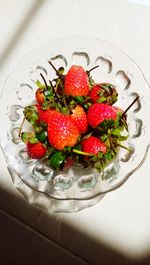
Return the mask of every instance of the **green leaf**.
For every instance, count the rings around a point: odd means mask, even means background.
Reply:
[[[107,140],[105,142],[106,146],[109,147],[110,147],[110,141],[108,137]]]
[[[35,125],[36,122],[39,118],[38,114],[37,107],[33,105],[29,105],[31,106],[27,106],[25,107],[23,112],[24,114],[25,119],[33,125]]]
[[[48,126],[46,122],[42,121],[37,123],[36,123],[34,127],[35,134],[37,135],[41,133],[46,131],[47,130],[47,126]]]
[[[39,142],[37,138],[35,137],[31,138],[29,140],[30,143],[34,144]]]
[[[90,159],[91,161],[98,162],[102,160],[103,160],[104,156],[105,155],[101,152],[100,151],[97,155],[93,155]]]
[[[44,90],[45,86],[45,85],[40,82],[38,79],[36,82],[36,86],[42,90]]]
[[[103,158],[103,153],[102,152],[98,152],[98,158],[101,159]]]
[[[108,134],[104,134],[101,136],[101,139],[104,143],[105,139],[106,141],[108,137]]]
[[[112,98],[112,102],[114,105],[115,101],[116,103],[118,99],[118,95],[113,95]]]
[[[105,132],[110,128],[114,127],[115,121],[112,119],[106,119],[108,120],[104,120],[99,126],[99,129],[103,129]]]
[[[128,139],[129,136],[127,134],[126,136],[120,135],[117,139],[120,141],[124,141]]]
[[[87,109],[93,104],[89,102],[90,103],[85,103],[84,106],[85,110],[89,110]]]
[[[54,169],[58,169],[59,167],[65,159],[66,157],[65,153],[64,155],[61,151],[59,152],[57,152],[53,154],[50,158],[50,164]]]
[[[121,136],[121,132],[119,128],[114,128],[116,129],[112,130],[111,134],[115,136],[121,137],[119,136]]]
[[[66,107],[62,107],[61,112],[64,114],[69,114],[68,108]]]
[[[67,146],[64,148],[64,152],[65,151],[71,152],[72,148],[71,146]]]
[[[100,172],[104,169],[105,165],[106,164],[102,161],[99,161],[95,163],[95,168]]]
[[[52,99],[50,98],[54,97],[54,95],[52,91],[53,90],[46,90],[44,93],[44,94],[46,97],[46,99]]]
[[[99,98],[96,102],[101,103],[105,101],[106,101],[107,98],[103,96]]]
[[[42,109],[45,110],[49,109],[49,108],[53,107],[53,103],[49,101],[44,101],[42,105]]]
[[[89,85],[91,90],[92,88],[95,84],[95,83],[91,76],[89,76]]]
[[[111,136],[116,138],[120,141],[123,141],[127,139],[128,137],[128,135],[122,135],[122,133],[124,129],[125,128],[119,127],[117,128],[116,128],[112,130],[111,131]]]
[[[103,88],[109,95],[114,91],[112,90],[116,87],[112,84],[108,83],[109,84],[105,83],[103,84],[101,84],[101,88]]]
[[[64,72],[64,67],[59,67],[58,71],[61,76]]]
[[[72,105],[76,104],[76,101],[75,100],[71,100],[70,103],[70,105]]]
[[[56,153],[56,149],[53,147],[51,147],[47,146],[47,156],[49,156],[53,154],[55,151]]]
[[[121,126],[126,129],[127,132],[128,130],[128,125],[125,117],[122,118],[120,115],[120,126]],[[122,113],[119,114],[122,115]]]
[[[78,103],[83,103],[85,99],[85,97],[83,96],[76,96],[75,99]]]
[[[101,94],[99,95],[106,98],[105,101],[107,103],[111,105],[113,105],[117,100],[118,94],[116,89],[115,86],[109,83],[108,84],[106,83],[103,84],[99,84],[99,85],[101,89],[98,94]]]
[[[47,123],[43,121],[42,121],[38,123],[40,127],[41,126],[45,131],[47,128]]]
[[[42,132],[43,130],[44,129],[40,126],[35,126],[34,129],[36,134],[38,134]]]
[[[105,155],[106,159],[110,161],[111,159],[112,161],[112,156],[110,152],[107,152]]]
[[[98,157],[95,155],[91,157],[90,160],[95,162],[98,161]]]
[[[45,142],[47,138],[47,133],[48,132],[44,131],[40,133],[40,135],[39,133],[37,137],[40,142]]]
[[[77,150],[81,150],[81,144],[77,144],[79,145],[75,146],[76,151]]]
[[[34,132],[22,132],[21,137],[22,141],[25,143],[29,142],[33,144],[36,143],[38,143],[38,139],[36,137]]]

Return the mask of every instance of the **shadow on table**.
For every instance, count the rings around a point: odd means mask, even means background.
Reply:
[[[45,1],[46,0],[35,0],[29,11],[25,16],[18,26],[18,27],[14,33],[13,37],[12,38],[8,44],[6,44],[5,48],[1,55],[0,56],[0,65],[2,65],[8,57],[11,52],[15,46],[17,42],[18,42],[22,35],[24,33],[28,26],[29,25],[40,8]]]
[[[150,256],[142,260],[138,261],[134,261],[99,243],[99,244],[88,238],[89,244],[88,244],[89,248],[86,248],[86,254],[83,250],[80,255],[74,252],[71,259],[67,255],[63,253],[63,249],[56,250],[56,246],[53,244],[49,243],[49,240],[46,239],[33,232],[30,228],[26,227],[26,230],[16,223],[12,222],[11,218],[7,218],[7,215],[2,218],[0,210],[0,232],[1,236],[0,240],[1,250],[1,261],[8,265],[11,264],[33,264],[31,265],[38,264],[67,265],[115,265],[150,265]],[[90,251],[90,257],[92,258],[87,258],[87,252]],[[55,241],[55,245],[57,244]],[[56,252],[59,251],[59,253]]]
[[[71,236],[70,237],[70,241],[73,241],[76,234],[79,233],[79,238],[76,243],[77,247],[77,249],[75,246],[75,250],[74,254],[78,255],[81,257],[85,257],[85,261],[86,260],[92,265],[150,265],[150,254],[140,259],[136,258],[136,256],[132,259],[124,254],[114,249],[100,241],[100,235],[98,235],[99,239],[98,241],[94,238],[85,235],[84,232],[75,230],[76,229],[72,227],[68,224],[64,223],[63,228],[61,232],[61,238],[64,239],[66,238],[66,232],[67,234],[67,241],[68,241],[69,235],[73,235]],[[68,242],[67,242],[63,242],[63,245],[69,245]]]
[[[150,265],[150,254],[138,260],[137,259],[133,260],[116,250],[111,248],[110,246],[105,245],[101,242],[100,235],[98,241],[90,235],[87,236],[83,231],[79,231],[70,223],[66,222],[63,214],[49,214],[29,203],[21,196],[18,196],[16,192],[14,192],[14,188],[12,185],[12,190],[7,190],[0,186],[0,208],[7,212],[10,217],[9,223],[11,228],[11,215],[19,223],[26,226],[25,232],[19,229],[19,225],[15,224],[15,230],[5,229],[5,236],[3,230],[4,224],[0,223],[0,241],[1,251],[0,258],[6,258],[12,262],[4,264],[20,264],[14,262],[20,260],[33,261],[32,263],[28,263],[34,265],[38,260],[38,264],[67,265],[75,265],[73,264],[85,265]],[[65,260],[65,256],[60,253],[64,250],[73,255],[74,259],[77,259],[76,262]],[[61,254],[55,254],[55,248],[51,246],[51,242],[62,249],[58,252]],[[11,257],[7,257],[7,252],[10,248]],[[28,251],[30,255],[30,258],[26,256]],[[24,236],[24,240],[20,234],[20,232]],[[43,260],[46,263],[39,263]],[[55,255],[59,255],[56,260]],[[54,260],[52,263],[52,255]],[[18,252],[16,247],[18,247]],[[80,262],[78,263],[78,258]],[[30,230],[30,233],[27,231]]]

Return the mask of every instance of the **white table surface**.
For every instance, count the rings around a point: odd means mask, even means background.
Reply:
[[[32,49],[50,38],[72,35],[86,35],[110,41],[121,48],[139,64],[150,84],[150,1],[131,1],[107,0],[65,0],[61,1],[57,0],[0,0],[0,7],[0,80],[2,86],[7,76],[23,56]],[[7,169],[1,149],[0,151],[0,206],[18,218],[29,224],[67,248],[94,264],[100,264],[97,258],[103,256],[104,262],[107,255],[117,253],[128,260],[142,260],[146,259],[150,252],[150,178],[149,174],[150,170],[150,152],[146,161],[142,167],[119,189],[106,195],[99,204],[95,206],[76,213],[68,214],[63,213],[55,214],[48,214],[29,204],[13,186]]]

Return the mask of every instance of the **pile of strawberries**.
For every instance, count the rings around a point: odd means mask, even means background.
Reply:
[[[30,132],[21,132],[21,138],[26,144],[26,148],[28,156],[34,159],[44,159],[49,160],[49,165],[55,169],[65,169],[76,163],[80,163],[86,166],[91,166],[100,171],[116,156],[120,147],[125,147],[119,142],[126,140],[128,136],[123,133],[127,131],[126,114],[120,109],[113,105],[117,100],[118,95],[115,86],[109,83],[95,83],[90,74],[97,66],[87,71],[81,66],[73,65],[65,75],[64,73],[65,69],[61,67],[57,70],[53,64],[49,62],[56,72],[57,77],[47,83],[43,75],[41,74],[43,80],[42,84],[38,79],[36,83],[37,88],[35,94],[36,103],[29,105],[24,108],[24,120],[28,121],[32,126],[33,130]]]

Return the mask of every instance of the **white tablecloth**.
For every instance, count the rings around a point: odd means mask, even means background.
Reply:
[[[129,264],[129,260],[138,260],[143,264],[147,260],[150,253],[150,180],[149,171],[150,173],[150,152],[146,161],[142,167],[119,189],[106,195],[96,206],[86,209],[80,212],[69,214],[62,213],[56,214],[49,214],[29,204],[17,190],[13,187],[10,176],[7,169],[1,149],[0,152],[0,207],[4,210],[38,231],[58,244],[92,264],[116,264],[117,260],[122,259],[121,264]],[[136,61],[140,66],[150,84],[150,1],[92,0],[65,0],[61,1],[57,0],[13,0],[0,0],[0,65],[1,69],[0,74],[1,87],[8,75],[23,56],[32,49],[50,38],[72,35],[87,35],[106,40],[113,43],[122,49]]]

